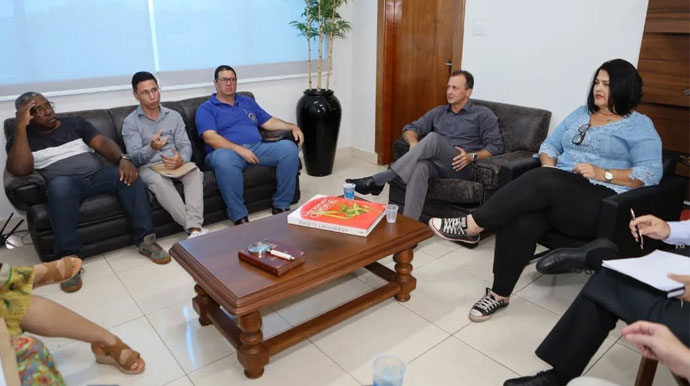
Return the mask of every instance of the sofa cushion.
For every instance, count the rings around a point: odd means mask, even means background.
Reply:
[[[116,196],[103,194],[87,198],[83,200],[79,208],[79,223],[97,222],[115,216],[123,215],[122,209]],[[48,212],[47,203],[35,205],[30,207],[27,212],[27,221],[39,230],[46,230],[51,228]]]

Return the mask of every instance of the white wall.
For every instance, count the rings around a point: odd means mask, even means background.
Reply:
[[[475,86],[473,97],[483,99],[542,108],[552,112],[552,128],[578,106],[586,104],[587,95],[594,72],[599,65],[609,59],[622,58],[637,66],[648,0],[521,0],[466,0],[463,58],[463,67],[475,75]],[[483,25],[485,35],[475,35],[473,31],[478,23]]]
[[[352,133],[351,146],[370,153],[375,153],[375,127],[376,85],[377,35],[377,17],[378,8],[377,1],[371,0],[357,0],[352,2],[352,31],[349,38],[352,46],[351,53],[351,70],[349,74],[351,95],[354,102],[351,120]]]

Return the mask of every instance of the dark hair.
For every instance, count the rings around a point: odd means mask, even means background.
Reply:
[[[22,94],[15,100],[15,107],[18,111],[21,107],[27,103],[33,98],[37,96],[43,96],[43,95],[37,92],[30,91]]]
[[[596,79],[600,70],[606,71],[609,76],[609,90],[608,109],[619,115],[627,115],[639,104],[642,94],[642,80],[636,68],[630,63],[622,59],[615,59],[603,63],[595,72],[589,92],[587,103],[588,109],[590,113],[596,113],[599,109],[594,102],[593,91]]]
[[[152,80],[158,85],[158,83],[156,79],[153,74],[150,73],[145,71],[141,71],[134,74],[131,83],[133,89],[136,93],[138,84],[143,81]]]
[[[214,76],[214,80],[217,80],[219,72],[224,71],[230,70],[231,71],[237,76],[237,74],[235,70],[230,66],[226,65],[220,65],[215,69]]]
[[[450,76],[452,77],[457,76],[464,76],[466,80],[467,89],[473,89],[474,83],[474,78],[472,74],[468,71],[462,70],[456,70],[452,72]]]

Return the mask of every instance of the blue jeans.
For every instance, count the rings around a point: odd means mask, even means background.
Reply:
[[[289,208],[294,195],[297,171],[299,166],[298,151],[296,144],[288,139],[275,142],[258,142],[242,145],[253,152],[259,160],[258,165],[263,166],[276,167],[277,190],[272,199],[273,207],[283,209]],[[205,157],[205,165],[215,173],[216,181],[226,205],[228,216],[232,221],[236,221],[248,215],[248,211],[244,204],[243,195],[243,170],[250,164],[234,151],[227,149],[215,149]]]
[[[83,179],[69,176],[61,176],[55,177],[48,183],[48,208],[51,225],[56,237],[55,250],[57,257],[74,254],[79,256],[82,244],[77,233],[80,203],[85,198],[100,194],[108,194],[117,196],[122,207],[130,221],[135,243],[139,243],[146,236],[154,232],[152,217],[146,189],[143,183],[138,178],[130,187],[119,181],[119,169],[113,166],[109,166],[101,169],[88,178]]]

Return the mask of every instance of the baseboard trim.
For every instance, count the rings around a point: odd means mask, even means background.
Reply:
[[[336,149],[336,158],[347,157],[351,157],[371,163],[377,164],[378,158],[377,154],[367,151],[353,147],[344,147]]]

